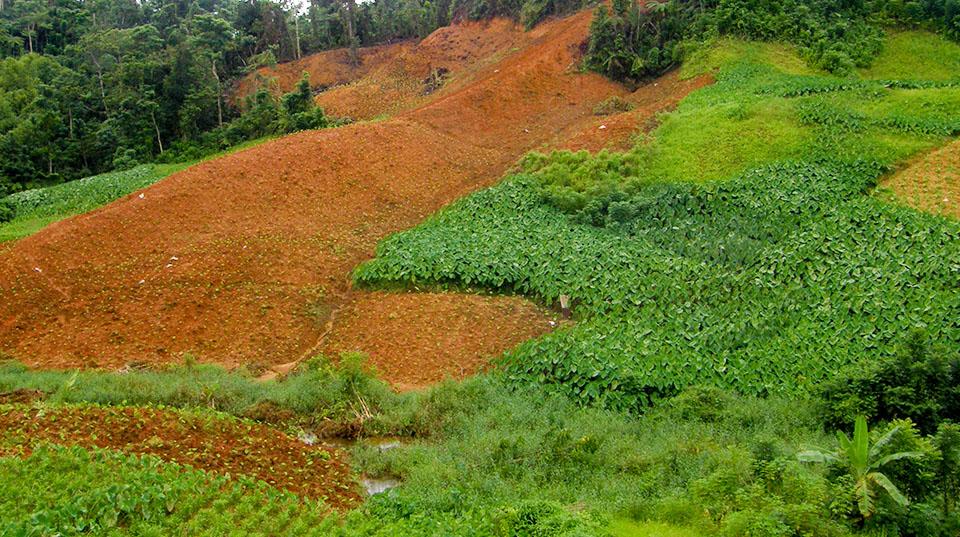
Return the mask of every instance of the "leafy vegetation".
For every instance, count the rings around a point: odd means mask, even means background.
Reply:
[[[823,384],[821,397],[824,402],[823,415],[828,427],[838,428],[851,415],[862,414],[877,422],[908,418],[927,434],[933,434],[941,422],[948,421],[960,422],[960,355],[941,345],[931,345],[922,332],[914,332],[896,356],[861,365],[843,372]]]
[[[814,400],[746,397],[710,388],[691,388],[638,416],[595,407],[583,407],[568,398],[546,393],[538,386],[521,387],[503,376],[495,374],[437,386],[425,392],[396,395],[391,403],[370,406],[373,422],[394,424],[409,440],[390,450],[362,441],[352,448],[352,461],[364,475],[400,478],[402,486],[372,497],[358,510],[325,520],[326,535],[608,535],[648,535],[640,529],[654,529],[679,535],[851,535],[858,527],[853,483],[843,466],[802,464],[796,457],[805,445],[827,445],[830,438],[820,428],[819,404]],[[956,516],[943,508],[956,502],[957,443],[944,436],[921,437],[909,422],[897,422],[889,427],[878,426],[877,432],[890,437],[882,454],[921,450],[923,459],[890,461],[883,472],[912,502],[904,509],[879,497],[871,524],[899,524],[907,535],[948,535]],[[120,401],[130,396],[133,386],[141,386],[138,405],[151,398],[164,402],[163,383],[144,381],[144,373],[63,372],[59,378],[67,386],[40,404],[54,415],[62,400]],[[100,472],[98,479],[85,481],[85,467],[40,465],[43,456],[34,455],[23,464],[35,473],[3,481],[7,486],[30,487],[30,483],[49,482],[45,472],[56,472],[56,480],[72,481],[73,492],[86,481],[93,490],[113,478],[137,488],[139,478],[128,480],[124,471]],[[218,381],[208,384],[209,399],[181,399],[185,407],[214,405],[237,410],[243,405],[225,404],[230,386],[247,385],[249,378],[208,368]],[[199,498],[169,512],[129,517],[164,527],[183,527],[194,519],[195,506],[207,506]],[[282,416],[282,409],[299,408],[299,416],[281,426],[310,428],[328,419],[351,419],[326,412],[322,405],[298,407],[282,403],[273,408],[273,416]],[[57,386],[52,372],[6,369],[3,387]],[[143,465],[158,473],[156,484],[172,480],[166,468],[147,457]],[[64,502],[42,498],[19,509],[29,512]],[[207,515],[213,522],[236,514],[229,504],[214,503],[225,512]],[[184,370],[154,373],[176,387]],[[2,522],[18,520],[20,511],[0,511]],[[179,484],[173,479],[165,497],[178,498]],[[305,391],[306,383],[285,388],[290,394]],[[268,393],[282,389],[269,381],[263,386]],[[914,531],[919,518],[930,532]],[[299,511],[291,506],[285,511],[296,521]],[[5,464],[20,467],[18,460],[0,459]],[[314,393],[320,393],[329,387],[320,383]],[[141,375],[138,381],[127,380],[129,375]]]
[[[605,5],[598,8],[592,25],[586,66],[617,80],[638,81],[658,75],[679,64],[692,42],[720,36],[728,36],[761,41],[780,41],[794,44],[810,66],[838,74],[850,74],[857,68],[867,68],[882,50],[883,26],[894,25],[923,28],[941,32],[953,39],[960,39],[960,5],[954,0],[933,0],[921,2],[904,2],[896,0],[794,0],[785,2],[772,0],[671,0],[653,3],[642,9],[634,2],[624,0],[613,2],[611,11]]]
[[[809,536],[886,535],[952,537],[960,531],[960,435],[957,378],[960,353],[960,223],[888,204],[868,195],[878,178],[908,157],[960,133],[960,46],[916,30],[894,34],[878,57],[879,24],[917,25],[951,35],[956,15],[954,2],[752,2],[665,2],[646,13],[616,1],[613,16],[642,25],[621,34],[640,48],[616,60],[630,79],[688,57],[683,76],[714,71],[718,83],[689,96],[653,133],[628,152],[532,154],[522,161],[519,173],[442,211],[422,225],[382,242],[374,260],[356,269],[355,280],[362,285],[464,285],[533,296],[549,304],[570,296],[578,324],[508,352],[502,370],[412,393],[396,393],[365,369],[359,356],[309,360],[281,380],[259,383],[252,374],[192,363],[156,371],[32,371],[13,361],[0,365],[0,397],[41,397],[14,407],[46,421],[94,407],[111,416],[147,405],[213,409],[292,431],[362,439],[349,449],[358,472],[403,483],[343,515],[247,478],[228,480],[186,467],[109,451],[42,446],[27,457],[0,457],[0,534],[75,534],[452,535]],[[81,209],[152,178],[159,167],[3,198],[15,224]],[[248,115],[213,131],[209,148],[252,134],[281,132],[323,116],[310,108],[307,83],[279,101],[262,92],[253,97]],[[477,3],[430,6],[484,16],[527,10],[535,18],[565,4]],[[795,43],[760,43],[721,38],[687,56],[691,30]],[[398,435],[399,446],[388,448],[363,440],[370,435]],[[64,442],[74,429],[47,427],[44,439]],[[25,429],[0,432],[8,447]],[[598,113],[623,106],[611,100]]]
[[[893,354],[911,328],[922,327],[954,353],[960,344],[960,334],[952,320],[960,316],[960,296],[957,289],[960,226],[953,222],[888,205],[863,195],[889,166],[919,149],[942,143],[960,108],[919,103],[951,102],[958,94],[955,88],[897,89],[819,75],[790,75],[773,65],[732,60],[719,71],[717,84],[690,96],[646,144],[625,155],[560,153],[527,161],[525,172],[448,208],[414,230],[391,237],[380,245],[376,259],[355,271],[356,282],[463,283],[526,293],[553,304],[562,293],[571,296],[581,321],[576,326],[525,344],[508,355],[505,363],[515,381],[543,383],[583,401],[597,401],[620,408],[635,409],[692,384],[711,384],[750,393],[802,393],[845,366]],[[747,146],[725,169],[731,178],[715,182],[720,172],[692,173],[685,164],[675,165],[672,154],[696,154],[702,138],[669,138],[679,122],[700,128],[713,118],[712,132],[730,132],[729,143]],[[736,136],[742,124],[767,113],[783,118],[784,128],[773,127],[763,141]]]
[[[876,513],[876,498],[881,491],[886,493],[900,507],[910,504],[907,498],[880,469],[891,462],[907,458],[918,458],[923,456],[923,452],[899,452],[883,455],[883,448],[891,442],[900,429],[894,427],[873,443],[870,442],[867,422],[865,417],[859,416],[856,421],[852,440],[841,432],[838,432],[839,450],[836,454],[817,450],[800,452],[797,457],[802,461],[821,463],[830,462],[837,463],[842,462],[846,467],[853,481],[853,492],[859,513],[864,518],[868,518]]]
[[[264,483],[241,477],[229,479],[173,464],[166,464],[153,457],[137,457],[109,451],[50,446],[34,451],[28,458],[0,457],[0,531],[6,535],[162,535],[179,534],[202,535],[227,535],[239,532],[250,535],[328,535],[327,511],[322,504],[305,502],[296,496],[273,489]]]

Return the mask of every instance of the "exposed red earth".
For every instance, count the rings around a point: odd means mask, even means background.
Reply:
[[[960,219],[960,141],[955,141],[949,145],[935,150],[919,158],[903,170],[881,183],[882,187],[890,190],[899,202],[930,213]]]
[[[244,364],[275,365],[293,362],[318,351],[359,350],[370,354],[371,364],[396,387],[407,388],[476,371],[490,357],[549,329],[550,316],[518,298],[453,295],[368,293],[351,288],[350,271],[373,254],[377,242],[392,233],[409,228],[448,203],[497,181],[525,151],[565,146],[592,149],[624,146],[634,131],[704,82],[667,78],[632,95],[626,88],[578,68],[581,46],[587,36],[591,13],[583,12],[524,32],[506,20],[458,25],[439,30],[419,44],[390,45],[355,83],[322,93],[317,99],[332,113],[366,119],[392,112],[391,119],[293,135],[191,167],[153,186],[90,213],[61,221],[0,251],[0,350],[38,368],[119,367],[133,361],[156,364],[180,361],[185,353],[230,367]],[[637,102],[636,110],[612,119],[593,116],[594,106],[613,95]],[[443,85],[425,96],[423,79],[439,66],[449,70]],[[322,53],[315,62],[339,61],[336,53]]]

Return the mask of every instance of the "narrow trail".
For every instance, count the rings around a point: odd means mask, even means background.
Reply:
[[[297,134],[191,167],[151,187],[92,212],[62,221],[0,252],[0,351],[37,367],[120,367],[129,362],[162,363],[181,361],[184,353],[229,366],[287,364],[313,352],[365,351],[381,374],[399,388],[414,388],[449,377],[462,377],[484,367],[489,357],[552,329],[551,315],[516,297],[483,297],[436,293],[369,293],[351,289],[348,275],[359,263],[373,256],[376,243],[390,234],[411,227],[448,203],[497,181],[522,154],[532,149],[569,145],[593,150],[625,143],[635,129],[703,83],[669,77],[634,93],[597,75],[576,72],[581,42],[585,41],[592,14],[585,12],[524,32],[505,20],[442,28],[420,43],[397,46],[393,57],[387,50],[356,83],[321,94],[317,100],[335,112],[364,106],[355,117],[394,113],[391,119]],[[615,95],[645,104],[627,115],[599,119],[591,113],[598,102]],[[439,66],[450,70],[449,80],[439,91],[423,96],[422,73]],[[599,129],[598,122],[622,123],[622,128]],[[364,101],[362,97],[380,92],[390,98]],[[327,328],[331,311],[341,311]]]

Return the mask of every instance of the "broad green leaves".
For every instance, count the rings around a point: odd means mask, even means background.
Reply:
[[[507,354],[503,362],[512,380],[544,384],[581,400],[631,410],[694,384],[715,385],[753,394],[806,392],[844,366],[891,354],[912,328],[922,327],[952,350],[960,347],[960,223],[884,204],[864,194],[891,165],[894,153],[880,152],[856,156],[859,134],[832,144],[821,134],[830,128],[814,121],[820,140],[806,149],[803,158],[771,162],[723,182],[646,184],[615,200],[624,219],[611,218],[613,202],[599,219],[573,219],[543,201],[541,178],[523,173],[459,202],[414,229],[389,238],[378,247],[377,258],[356,270],[357,283],[463,284],[523,293],[553,305],[562,293],[573,297],[578,325],[524,344]],[[749,88],[756,93],[772,72],[741,65],[720,76],[720,84],[689,97],[697,102],[718,101]],[[956,111],[933,107],[944,121],[957,122]],[[550,167],[549,157],[532,157],[533,169]],[[567,155],[577,167],[589,166],[583,155]],[[871,108],[869,118],[887,117]],[[853,109],[844,96],[835,102]],[[617,160],[616,170],[630,163]]]

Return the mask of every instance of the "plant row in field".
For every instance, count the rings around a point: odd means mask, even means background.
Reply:
[[[166,460],[226,475],[245,475],[306,497],[321,500],[333,507],[349,507],[357,504],[361,496],[340,451],[308,445],[268,427],[209,413],[188,413],[149,407],[50,406],[0,405],[0,452],[19,455],[27,453],[38,443],[49,442],[60,444],[117,449],[125,452],[154,455]]]
[[[41,447],[25,458],[0,457],[0,535],[173,535],[329,535],[323,524],[329,510],[322,504],[307,502],[291,494],[274,489],[262,482],[243,477],[229,478],[162,461],[152,456],[139,457],[106,450],[91,450],[48,445]]]

